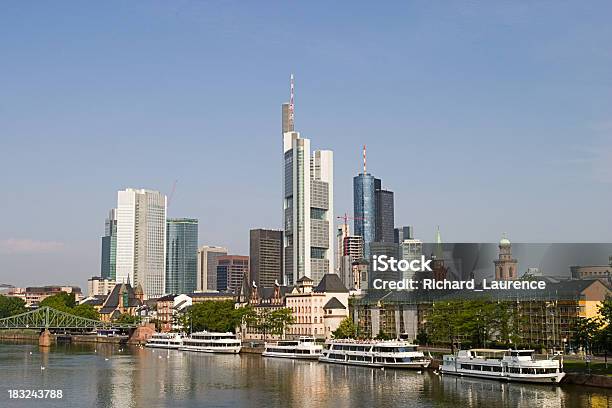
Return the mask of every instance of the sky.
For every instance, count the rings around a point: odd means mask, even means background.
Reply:
[[[314,148],[335,151],[335,214],[352,213],[352,177],[361,170],[361,145],[367,144],[368,170],[395,193],[396,225],[414,225],[416,238],[431,242],[438,224],[445,242],[496,242],[504,231],[514,242],[610,242],[612,167],[612,5],[608,2],[530,1],[399,1],[395,2],[179,1],[34,2],[4,1],[0,15],[0,187],[0,282],[16,285],[75,284],[86,288],[86,278],[100,274],[100,239],[108,210],[116,205],[116,191],[128,187],[155,189],[169,194],[177,181],[167,215],[199,218],[199,244],[224,245],[234,254],[248,254],[248,231],[252,228],[280,228],[282,217],[281,185],[282,173],[281,104],[289,99],[289,74],[296,75],[295,126]]]

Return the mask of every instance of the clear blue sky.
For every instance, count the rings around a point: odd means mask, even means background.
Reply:
[[[352,212],[352,176],[360,170],[361,144],[368,144],[368,168],[396,193],[396,225],[414,224],[417,238],[433,240],[435,226],[440,224],[444,241],[494,241],[506,230],[513,241],[534,242],[610,241],[612,164],[612,7],[609,2],[430,2],[426,1],[364,2],[107,1],[94,3],[6,1],[0,13],[0,166],[2,225],[0,229],[0,282],[18,285],[57,283],[85,284],[87,277],[99,273],[100,241],[106,212],[116,204],[116,190],[130,186],[170,191],[175,178],[178,182],[168,215],[200,219],[200,244],[226,245],[232,253],[248,254],[248,229],[256,227],[281,227],[281,161],[280,104],[288,99],[288,76],[296,75],[296,126],[314,147],[335,150],[335,213]]]

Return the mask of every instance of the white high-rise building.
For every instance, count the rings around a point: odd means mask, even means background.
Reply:
[[[283,151],[284,155],[283,178],[283,196],[284,240],[283,244],[284,256],[283,272],[285,284],[291,285],[296,283],[299,278],[306,277],[313,279],[315,286],[325,274],[334,271],[333,165],[333,152],[328,150],[317,150],[311,153],[309,139],[301,138],[299,133],[294,131],[293,100],[293,81],[292,81],[291,103],[283,105]]]
[[[404,239],[399,245],[399,252],[401,260],[411,261],[420,259],[423,254],[422,247],[423,249],[423,244],[421,240],[417,239]],[[415,272],[411,271],[406,271],[402,273],[401,279],[414,279]]]
[[[166,252],[166,219],[167,199],[165,195],[156,191],[129,188],[118,192],[117,211],[117,232],[116,277],[117,283],[130,283],[135,287],[140,284],[146,296],[153,298],[164,294],[165,286]]]

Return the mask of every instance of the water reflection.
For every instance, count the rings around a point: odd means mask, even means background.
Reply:
[[[163,350],[142,349],[138,347],[126,348],[108,344],[88,345],[57,345],[45,350],[30,344],[0,343],[0,406],[26,406],[23,402],[6,400],[7,389],[63,389],[65,397],[62,401],[37,401],[38,406],[153,407],[240,406],[267,407],[288,406],[315,407],[332,405],[336,408],[360,406],[445,407],[461,408],[485,406],[496,407],[612,407],[612,391],[581,387],[559,387],[501,383],[492,381],[437,375],[428,371],[421,374],[414,371],[385,370],[302,361],[262,358],[257,355],[216,355]]]

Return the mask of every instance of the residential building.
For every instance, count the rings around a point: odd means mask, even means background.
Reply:
[[[116,283],[114,280],[106,278],[94,276],[88,279],[88,297],[93,297],[101,295],[107,296],[112,290],[115,287]]]
[[[217,290],[217,277],[216,273],[217,263],[217,259],[221,256],[227,255],[228,252],[226,248],[217,246],[202,246],[198,249],[197,264],[197,291],[204,292]]]
[[[333,153],[328,150],[317,150],[311,153],[309,139],[303,138],[294,129],[293,80],[292,82],[291,102],[287,105],[283,105],[283,153],[284,157],[283,172],[283,215],[284,219],[283,272],[285,284],[291,285],[304,276],[311,278],[318,282],[324,274],[334,270],[333,241],[334,237],[333,194]]]
[[[228,292],[237,293],[241,287],[244,279],[246,276],[248,279],[249,267],[249,256],[233,255],[226,255],[224,256],[220,256],[217,260],[217,290],[221,292]]]
[[[198,236],[198,220],[187,218],[175,218],[167,220],[167,243],[165,293],[180,294],[191,293],[195,291],[197,286]]]
[[[245,280],[235,300],[237,307],[241,307],[248,306],[252,307],[256,315],[260,316],[285,307],[286,293],[292,289],[292,287],[282,286],[277,283],[270,287],[259,286],[252,282],[250,283]],[[265,332],[260,328],[244,323],[239,328],[238,332],[240,333],[243,340],[260,340],[279,339],[284,336],[275,335]]]
[[[137,286],[141,285],[147,297],[159,297],[165,292],[166,263],[166,213],[167,199],[165,195],[159,192],[150,190],[129,188],[118,192],[117,219],[117,260],[116,279],[118,283],[129,283]]]
[[[283,281],[282,272],[283,259],[282,255],[283,235],[282,231],[262,229],[251,229],[250,233],[250,272],[248,282],[254,282],[257,286],[264,287],[271,287]]]
[[[105,234],[102,238],[101,261],[101,277],[114,281],[116,278],[116,256],[117,234],[117,224],[116,209],[110,209],[108,217],[105,222]]]
[[[343,284],[337,274],[325,274],[317,286],[313,286],[313,280],[307,277],[301,277],[291,291],[286,294],[286,306],[292,310],[296,321],[288,330],[287,334],[291,337],[297,337],[305,335],[320,338],[329,339],[342,320],[349,315],[348,304],[349,292]]]
[[[344,237],[341,249],[341,257],[339,275],[343,283],[347,288],[351,289],[355,287],[353,265],[354,261],[363,260],[364,258],[364,248],[363,237],[354,235],[349,235]]]
[[[170,295],[165,295],[157,299],[157,315],[158,327],[161,332],[182,331],[186,328],[181,327],[176,320],[176,316],[192,305],[192,298],[188,295],[184,294],[178,295],[168,294]]]

